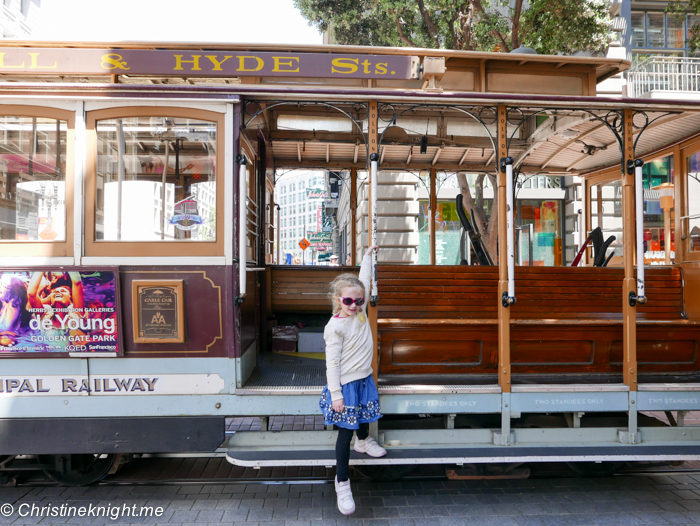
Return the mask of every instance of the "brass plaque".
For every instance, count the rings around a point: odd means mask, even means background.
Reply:
[[[184,289],[182,280],[134,280],[132,284],[132,303],[134,327],[134,343],[181,343],[185,341],[184,326],[184,300],[183,295]]]

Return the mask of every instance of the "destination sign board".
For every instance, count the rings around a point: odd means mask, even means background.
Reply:
[[[286,77],[392,79],[418,79],[419,57],[384,55],[278,52],[180,50],[118,49],[23,48],[0,47],[0,73],[81,74],[171,75],[197,77],[281,76]]]

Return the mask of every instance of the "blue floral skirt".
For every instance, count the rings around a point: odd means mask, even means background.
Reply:
[[[372,374],[365,378],[351,382],[341,387],[345,406],[343,412],[339,413],[333,410],[331,394],[327,385],[324,388],[319,404],[325,419],[325,425],[334,425],[348,429],[359,429],[360,424],[374,422],[381,418],[381,410],[378,398],[378,392]]]

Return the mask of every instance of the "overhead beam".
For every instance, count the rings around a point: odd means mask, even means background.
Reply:
[[[270,132],[270,139],[275,142],[282,142],[287,141],[292,142],[323,143],[328,142],[342,144],[355,144],[358,140],[364,143],[364,137],[360,134],[321,132],[306,132],[285,130],[283,131]],[[457,136],[450,136],[450,139],[432,137],[428,137],[428,146],[439,146],[465,148],[485,148],[492,149],[492,141],[487,137]],[[385,139],[382,146],[421,145],[421,136],[409,137],[408,140],[400,141]],[[519,149],[528,147],[530,143],[526,140],[515,138],[509,143],[511,148]]]
[[[431,163],[432,166],[434,166],[437,162],[440,156],[442,149],[443,148],[438,148],[436,151],[436,152]]]
[[[495,155],[495,151],[492,151],[492,152],[484,166],[488,166],[491,164],[494,159]]]
[[[468,155],[470,151],[470,148],[466,148],[458,164],[460,167]]]
[[[434,166],[431,161],[427,161],[417,162],[411,158],[411,162],[410,167],[408,162],[387,162],[382,165],[382,170],[429,170],[433,168],[439,171],[477,172],[491,171],[495,170],[495,164],[491,163],[487,165],[481,164],[465,164],[459,165],[455,161],[443,163],[436,163]],[[348,169],[352,168],[353,164],[352,160],[332,160],[327,164],[324,159],[311,160],[305,159],[300,162],[295,159],[281,159],[277,158],[275,161],[275,168],[280,169],[291,169],[295,168],[316,169]],[[543,171],[538,165],[523,165],[521,168],[521,173],[535,173]],[[578,171],[568,172],[561,170],[547,172],[553,174],[577,175]]]

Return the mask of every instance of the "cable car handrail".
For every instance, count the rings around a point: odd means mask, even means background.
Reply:
[[[635,215],[636,229],[637,284],[637,291],[635,296],[634,291],[630,291],[629,298],[629,305],[634,307],[636,303],[645,304],[647,300],[645,293],[644,245],[644,225],[643,210],[644,206],[643,183],[643,177],[642,168],[645,162],[641,159],[630,160],[627,163],[627,171],[628,175],[634,174],[635,178]]]
[[[245,300],[246,296],[246,292],[247,240],[247,234],[244,234],[244,230],[247,230],[247,201],[246,180],[247,172],[246,167],[247,161],[244,155],[238,154],[236,158],[239,164],[239,217],[238,228],[239,242],[238,253],[239,279],[239,294],[234,301],[235,305],[241,305]]]

